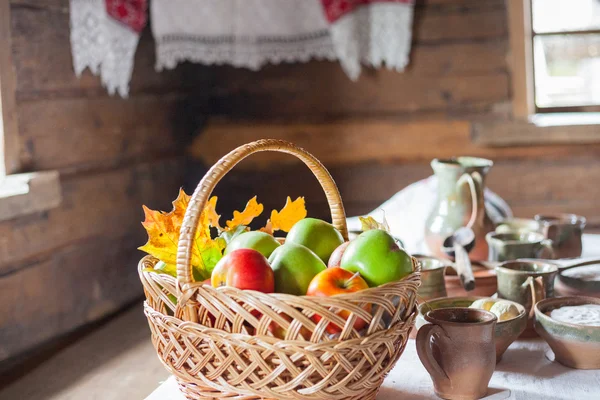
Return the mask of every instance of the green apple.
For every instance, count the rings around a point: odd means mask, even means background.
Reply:
[[[286,243],[275,249],[269,258],[269,262],[274,272],[276,293],[286,293],[296,295],[306,295],[310,283],[314,277],[320,272],[326,269],[325,263],[313,252],[306,247],[298,244]]]
[[[280,244],[272,235],[259,231],[249,231],[241,234],[235,237],[227,246],[224,252],[224,256],[235,250],[243,248],[249,249],[253,249],[261,253],[264,257],[268,258],[274,250],[280,246]]]
[[[322,220],[311,218],[306,218],[297,222],[291,229],[286,238],[286,242],[296,243],[307,247],[320,257],[323,262],[327,263],[334,250],[344,242],[342,235],[334,226]]]
[[[399,280],[411,273],[413,269],[412,259],[408,253],[399,247],[393,237],[383,230],[376,229],[364,232],[350,242],[343,255],[340,264],[341,267],[352,272],[359,272],[361,276],[366,280],[370,287],[375,287],[390,282]]]

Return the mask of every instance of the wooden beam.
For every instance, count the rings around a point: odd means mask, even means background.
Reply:
[[[498,38],[504,38],[507,32],[506,21],[506,15],[502,6],[498,7],[498,3],[492,2],[490,10],[484,5],[482,9],[476,8],[472,9],[459,7],[453,12],[446,7],[440,12],[433,8],[427,7],[415,10],[414,19],[414,41],[418,43],[435,42],[445,42],[455,40],[466,40]],[[487,1],[478,3],[487,3]]]
[[[465,155],[479,156],[499,160],[514,160],[535,158],[552,159],[563,159],[600,156],[600,145],[579,145],[549,146],[543,141],[524,147],[489,147],[490,140],[502,140],[506,137],[517,137],[520,131],[516,129],[507,132],[504,124],[491,125],[487,131],[483,130],[484,123],[473,123],[463,120],[438,120],[434,119],[405,121],[366,119],[353,119],[319,124],[299,123],[262,123],[248,124],[219,121],[210,121],[206,128],[190,147],[191,156],[210,166],[216,162],[220,157],[239,145],[262,138],[274,138],[291,141],[313,153],[328,166],[348,165],[371,161],[408,163],[413,162],[428,163],[432,158]],[[261,153],[246,160],[235,168],[267,170],[294,161],[292,157],[273,153]],[[475,132],[474,141],[471,134],[472,124]]]
[[[525,119],[535,112],[534,86],[533,63],[532,18],[531,13],[531,0],[508,0],[507,5],[511,52],[510,57],[512,90],[513,112],[515,118]]]
[[[429,110],[446,110],[484,104],[489,106],[509,99],[509,82],[506,72],[498,72],[482,74],[464,74],[459,77],[450,75],[436,76],[420,76],[409,73],[399,73],[385,69],[362,74],[357,82],[352,82],[339,69],[339,65],[322,62],[314,62],[306,65],[282,65],[266,68],[258,72],[222,68],[216,72],[215,84],[212,90],[211,106],[213,115],[227,115],[233,117],[278,118],[341,116],[394,115],[399,113]]]
[[[568,146],[600,143],[600,125],[595,124],[575,125],[567,125],[539,126],[533,123],[521,121],[480,121],[473,123],[473,140],[476,145],[483,146],[506,147],[522,146],[557,145],[559,144]]]
[[[13,63],[12,54],[11,17],[9,0],[0,0],[0,175],[16,173],[20,171],[21,167],[19,160],[18,123],[16,109],[16,81]]]
[[[126,100],[106,97],[87,99],[83,102],[80,98],[47,100],[21,101],[18,112],[21,117],[20,139],[22,148],[21,157],[22,163],[32,170],[42,170],[57,169],[65,173],[87,171],[134,161],[138,162],[151,161],[158,158],[181,154],[185,143],[191,133],[198,129],[193,118],[188,120],[185,108],[193,105],[193,101],[183,96],[137,96]]]

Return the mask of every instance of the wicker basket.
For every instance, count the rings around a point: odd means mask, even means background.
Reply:
[[[399,281],[351,294],[321,298],[280,294],[268,294],[225,287],[216,289],[193,281],[190,263],[192,238],[198,224],[200,213],[218,181],[236,164],[249,155],[261,151],[277,151],[292,154],[299,158],[310,168],[321,184],[327,196],[334,226],[347,238],[345,215],[339,192],[330,174],[318,160],[305,151],[287,142],[276,140],[261,140],[240,147],[225,156],[210,169],[199,184],[190,201],[181,230],[178,253],[177,278],[143,270],[157,261],[148,255],[140,262],[139,271],[146,295],[145,311],[152,333],[152,340],[161,361],[175,376],[181,390],[188,399],[255,399],[262,398],[285,399],[374,399],[385,377],[402,354],[416,315],[415,299],[420,277],[418,261],[413,259],[416,272]],[[353,326],[357,317],[367,322],[366,327],[358,332]],[[273,326],[282,328],[285,336],[274,337],[272,331]],[[340,309],[351,313],[347,319],[338,316]],[[310,318],[314,315],[322,316],[318,324]],[[336,325],[340,333],[332,334],[330,327]]]

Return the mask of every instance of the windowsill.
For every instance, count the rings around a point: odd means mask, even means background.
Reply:
[[[61,203],[62,197],[60,187],[59,175],[57,171],[44,171],[39,172],[9,175],[0,180],[0,221],[7,220],[57,207]]]
[[[535,114],[530,117],[529,121],[539,127],[575,126],[590,125],[600,125],[600,113],[592,112],[583,112],[581,113],[545,113]]]
[[[503,120],[481,121],[473,123],[471,136],[474,143],[483,146],[500,147],[562,144],[568,145],[600,143],[600,113],[554,113],[550,114],[535,114],[527,120]]]

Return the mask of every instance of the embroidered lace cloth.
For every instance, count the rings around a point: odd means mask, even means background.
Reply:
[[[70,35],[74,70],[78,77],[88,67],[94,75],[100,75],[102,83],[111,95],[117,92],[123,97],[127,97],[132,73],[135,53],[139,40],[140,33],[146,24],[147,18],[147,0],[70,0],[70,20],[71,30]]]
[[[225,64],[257,70],[266,63],[303,62],[313,59],[339,60],[345,72],[354,80],[360,75],[362,64],[378,67],[385,66],[400,71],[406,66],[410,49],[413,11],[413,0],[151,0],[150,13],[156,46],[156,70],[174,68],[179,62],[188,61],[206,64]],[[127,96],[133,68],[133,61],[140,33],[146,23],[147,0],[71,0],[71,40],[75,73],[79,75],[87,68],[101,77],[103,84],[111,94],[118,92],[123,98]]]

